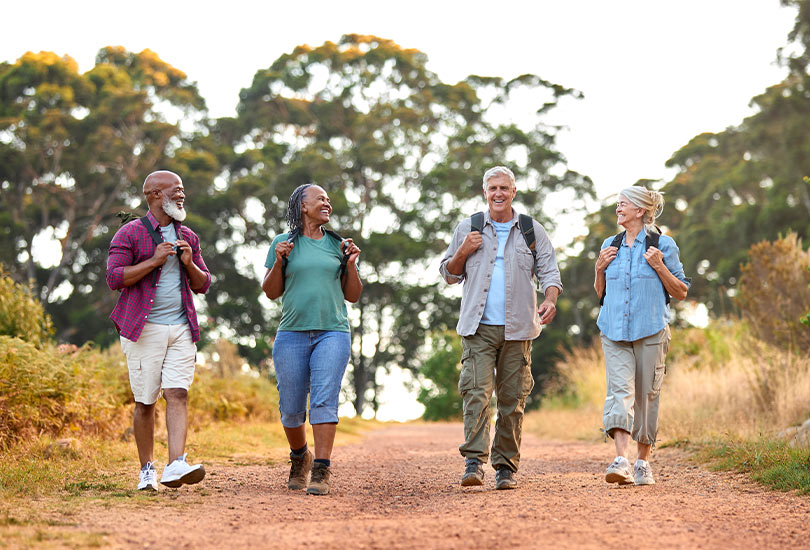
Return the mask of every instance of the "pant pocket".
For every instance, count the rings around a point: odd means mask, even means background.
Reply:
[[[475,387],[475,360],[470,349],[464,349],[461,358],[461,370],[458,387],[459,393],[463,395],[466,392]]]
[[[531,369],[531,359],[529,351],[523,355],[523,367],[522,365],[523,372],[522,398],[527,398],[531,393],[535,385],[535,383]]]
[[[652,386],[652,391],[656,394],[660,392],[666,372],[666,364],[662,362],[661,364],[656,364]]]

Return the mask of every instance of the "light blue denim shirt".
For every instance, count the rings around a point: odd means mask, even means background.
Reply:
[[[670,320],[670,310],[666,303],[662,282],[655,271],[644,258],[646,233],[642,230],[636,237],[632,249],[623,241],[617,255],[605,270],[606,294],[596,324],[604,336],[613,341],[634,341],[655,334],[664,328]],[[661,235],[658,248],[664,254],[664,264],[674,276],[689,286],[690,282],[685,276],[677,245],[671,237]],[[609,247],[614,237],[609,237],[603,242],[601,249]]]

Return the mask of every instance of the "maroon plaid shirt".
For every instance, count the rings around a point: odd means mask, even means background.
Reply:
[[[140,220],[133,220],[119,229],[110,243],[106,277],[107,284],[113,290],[122,291],[117,304],[110,316],[121,336],[133,341],[137,341],[147,321],[156,292],[156,286],[153,286],[153,271],[131,286],[125,287],[123,281],[123,272],[125,267],[135,265],[152,257],[157,247],[147,229]],[[196,293],[206,293],[211,283],[211,276],[202,258],[198,236],[188,228],[174,220],[175,229],[180,237],[189,243],[193,253],[192,260],[207,276],[205,284]],[[194,343],[200,339],[200,331],[188,278],[181,262],[182,283],[181,290],[183,303]],[[155,229],[159,232],[157,219],[149,212],[147,216]],[[159,281],[161,270],[158,266],[155,282]]]

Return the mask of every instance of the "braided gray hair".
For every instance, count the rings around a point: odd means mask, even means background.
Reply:
[[[302,220],[301,205],[305,190],[313,184],[302,184],[295,189],[291,195],[288,202],[288,206],[285,217],[290,229],[290,234],[302,228]]]

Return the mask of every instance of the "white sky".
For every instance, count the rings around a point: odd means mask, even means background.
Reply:
[[[569,161],[569,167],[593,178],[600,198],[606,198],[640,178],[667,178],[664,162],[693,136],[737,124],[750,113],[749,100],[783,78],[785,71],[774,64],[777,48],[785,44],[795,13],[779,6],[779,0],[628,0],[612,2],[601,0],[503,0],[499,2],[420,0],[395,3],[382,0],[349,2],[313,0],[298,2],[196,1],[30,1],[4,3],[0,60],[14,61],[27,51],[47,50],[74,57],[83,71],[91,69],[96,52],[105,45],[119,45],[136,52],[148,47],[196,81],[213,117],[234,114],[240,88],[250,86],[254,73],[299,44],[318,45],[348,33],[371,34],[392,39],[404,47],[417,48],[429,55],[429,68],[449,83],[473,74],[511,78],[528,72],[584,92],[582,101],[567,101],[555,111],[553,121],[570,127],[557,144]],[[396,417],[397,402],[413,397],[391,395],[392,412],[381,411],[381,417]]]

